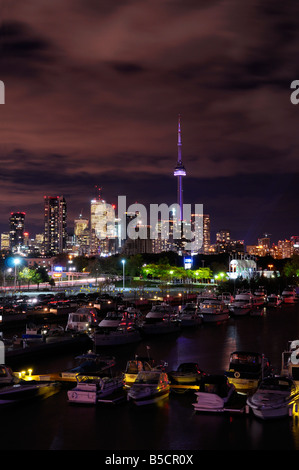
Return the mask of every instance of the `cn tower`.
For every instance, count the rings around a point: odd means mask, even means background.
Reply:
[[[182,181],[183,176],[186,176],[186,171],[184,166],[183,165],[182,160],[181,149],[182,145],[181,134],[181,115],[179,115],[178,118],[178,144],[177,142],[178,150],[178,159],[177,164],[174,170],[174,174],[177,178],[177,201],[180,207],[180,220],[182,223],[183,219],[183,179]]]

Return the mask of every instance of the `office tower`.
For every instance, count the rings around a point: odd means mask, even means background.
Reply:
[[[100,254],[104,255],[115,252],[115,246],[117,238],[115,219],[115,212],[114,207],[99,197],[99,198],[91,200],[90,227],[90,254],[95,255]]]
[[[24,238],[25,216],[25,212],[12,212],[9,220],[10,226],[10,246],[12,251],[19,251],[23,245],[24,243]]]
[[[174,171],[174,176],[178,177],[177,178],[177,202],[180,207],[180,221],[183,221],[183,176],[186,176],[186,171],[183,165],[182,160],[182,156],[181,149],[182,145],[181,134],[181,115],[179,115],[178,122],[178,140],[177,144],[178,148],[178,159],[177,164]]]
[[[79,254],[83,255],[88,253],[89,247],[90,232],[89,229],[89,219],[85,218],[80,214],[78,218],[74,220],[74,229],[75,241],[76,245],[78,248]]]
[[[61,253],[65,250],[67,239],[67,208],[65,198],[62,196],[44,196],[44,252],[55,254]]]
[[[196,237],[193,246],[193,253],[197,253],[208,254],[210,250],[210,216],[206,214],[191,214],[191,228],[193,232],[197,231]],[[196,218],[199,221],[196,225]]]

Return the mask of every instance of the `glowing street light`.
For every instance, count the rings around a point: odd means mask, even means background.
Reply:
[[[122,259],[121,261],[123,265],[123,289],[125,289],[125,266],[126,260]]]
[[[20,259],[18,258],[14,258],[13,261],[15,269],[14,270],[14,288],[16,291],[16,285],[17,271],[17,267],[20,263]]]

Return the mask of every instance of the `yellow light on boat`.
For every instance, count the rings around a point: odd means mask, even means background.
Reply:
[[[28,375],[31,376],[32,374],[32,369],[28,369]]]

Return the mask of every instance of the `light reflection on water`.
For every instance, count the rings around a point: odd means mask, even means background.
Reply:
[[[149,449],[214,450],[299,450],[299,418],[289,418],[267,422],[261,421],[250,415],[205,414],[195,413],[191,404],[195,401],[194,392],[182,394],[171,393],[169,400],[158,406],[138,407],[126,402],[116,406],[80,407],[67,404],[66,390],[62,390],[58,394],[42,402],[2,411],[2,420],[5,424],[5,432],[1,439],[0,447],[4,449],[129,450]],[[268,312],[263,316],[231,318],[225,324],[213,325],[203,325],[195,329],[183,330],[180,335],[149,338],[136,345],[105,351],[105,355],[112,354],[116,357],[119,370],[124,370],[127,359],[133,358],[135,354],[145,356],[149,345],[151,355],[158,361],[163,359],[168,362],[168,370],[176,369],[181,362],[198,362],[200,368],[207,372],[222,372],[227,368],[230,353],[239,349],[261,352],[267,355],[275,369],[279,374],[281,363],[281,354],[289,340],[299,339],[299,304]],[[36,360],[33,366],[35,372],[44,372],[64,370],[74,366],[76,352],[58,357]]]

